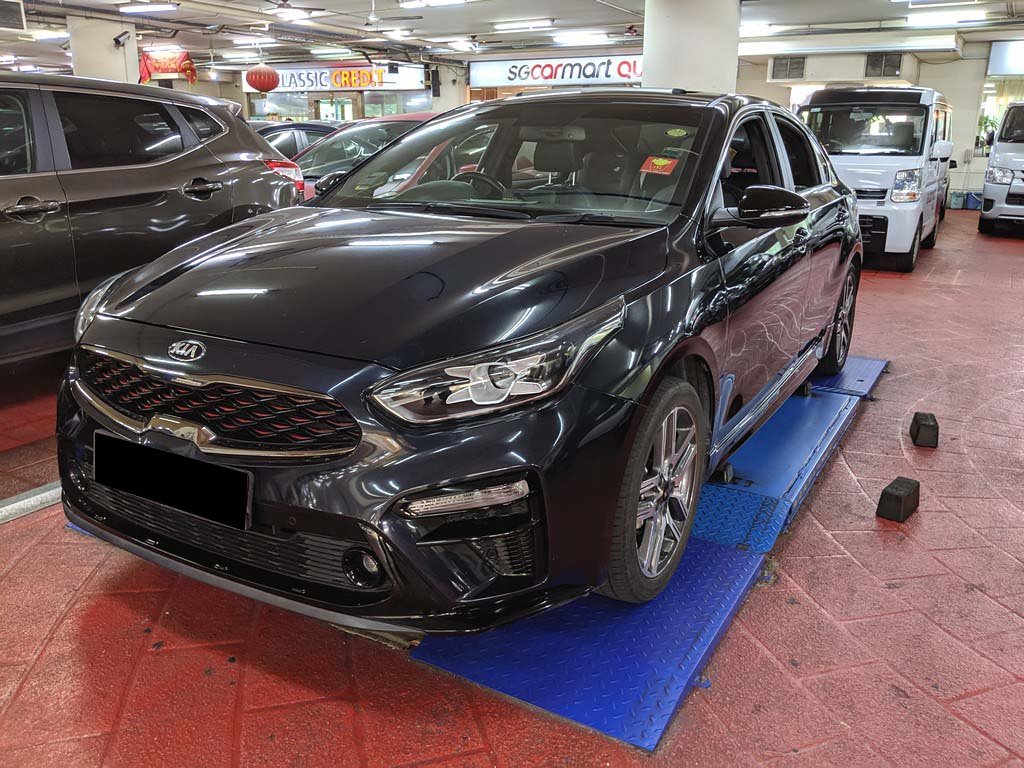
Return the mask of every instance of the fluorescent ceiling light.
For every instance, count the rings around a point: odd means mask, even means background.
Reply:
[[[553,39],[556,44],[574,46],[607,43],[609,40],[607,33],[595,31],[570,31],[560,33],[553,35]]]
[[[153,12],[175,11],[178,7],[176,4],[166,4],[147,3],[143,4],[136,4],[122,5],[118,7],[119,12],[130,14],[139,14]]]
[[[340,47],[318,47],[310,49],[310,53],[315,56],[341,56],[348,55],[352,53],[351,49]]]
[[[469,40],[456,40],[448,43],[447,46],[457,51],[470,52],[477,50],[477,44]]]
[[[773,25],[765,23],[748,23],[746,24],[741,24],[739,28],[739,33],[741,37],[763,37],[773,34]]]
[[[239,36],[231,38],[232,42],[237,46],[241,46],[261,44],[269,44],[277,42],[275,38],[267,36]]]
[[[184,49],[180,46],[175,44],[164,44],[162,45],[156,45],[146,46],[142,49],[146,52],[180,52]]]
[[[535,19],[533,20],[525,20],[493,23],[493,27],[495,31],[527,31],[543,29],[548,29],[554,26],[554,19]]]
[[[0,64],[10,64],[16,61],[17,57],[13,55],[0,55]]]
[[[983,21],[988,17],[986,11],[980,10],[941,11],[914,13],[907,16],[907,26],[918,27],[934,27],[955,26],[960,23],[968,22]]]
[[[459,5],[464,4],[469,0],[399,0],[399,7],[403,9],[415,9],[429,7]]]
[[[410,34],[410,30],[402,29],[395,29],[391,30],[386,30],[382,33],[387,37],[393,39],[402,39],[407,38]]]
[[[28,30],[34,40],[44,40],[63,39],[69,37],[69,34],[67,30],[50,29],[34,29]]]
[[[258,54],[254,52],[236,52],[230,51],[222,53],[222,57],[226,59],[237,60],[254,60],[259,58]]]
[[[29,72],[37,70],[39,68],[35,65],[29,64],[27,65],[20,65],[15,67],[15,70],[21,72]]]

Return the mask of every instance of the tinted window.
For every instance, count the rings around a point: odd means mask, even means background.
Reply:
[[[54,92],[55,97],[73,169],[135,165],[156,161],[182,151],[182,139],[177,126],[163,105],[155,101],[63,92]]]
[[[314,131],[306,129],[299,132],[305,138],[306,146],[311,145],[325,136],[331,131],[324,132]]]
[[[782,138],[784,149],[789,161],[796,190],[800,190],[816,186],[820,183],[818,172],[818,166],[813,151],[806,137],[800,129],[792,124],[788,120],[775,118]]]
[[[417,123],[400,121],[364,122],[343,129],[329,136],[296,159],[305,176],[310,177],[318,177],[330,172],[350,167],[363,158],[373,153],[411,129]]]
[[[16,92],[0,92],[0,176],[28,173],[34,171],[34,149],[32,137],[30,112],[27,95]]]
[[[283,130],[272,134],[266,137],[269,144],[280,152],[286,157],[290,158],[297,154],[298,150],[297,136],[295,131],[287,130]]]
[[[748,188],[753,185],[779,185],[781,181],[777,165],[773,160],[774,154],[773,146],[767,131],[767,127],[760,118],[752,118],[743,122],[737,129],[731,141],[729,154],[726,161],[727,167],[723,169],[721,185],[725,206],[737,206]]]
[[[198,138],[202,141],[218,135],[224,131],[224,128],[209,114],[201,110],[187,107],[179,106],[179,110]]]
[[[1017,142],[1024,141],[1024,107],[1012,107],[1007,112],[1005,116],[999,138],[1000,141]]]

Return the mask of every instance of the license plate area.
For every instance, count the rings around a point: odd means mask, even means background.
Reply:
[[[94,437],[94,476],[97,483],[224,525],[243,530],[247,528],[249,519],[251,479],[249,474],[237,469],[216,465],[130,442],[97,430]]]

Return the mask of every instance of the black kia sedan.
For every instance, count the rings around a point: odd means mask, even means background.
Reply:
[[[850,347],[862,253],[853,194],[838,179],[814,137],[787,110],[752,98],[674,92],[592,89],[527,95],[463,107],[432,120],[366,159],[307,206],[266,213],[198,239],[95,290],[77,317],[78,344],[59,397],[59,458],[66,514],[75,524],[146,559],[209,583],[339,624],[400,632],[458,632],[484,629],[596,591],[618,600],[644,603],[662,591],[683,555],[703,481],[815,370],[839,371]],[[478,148],[471,164],[458,161],[466,144]]]

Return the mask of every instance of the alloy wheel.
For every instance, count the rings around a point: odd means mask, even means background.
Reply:
[[[676,407],[665,418],[655,436],[646,461],[644,476],[641,482],[636,517],[636,534],[637,556],[641,570],[647,578],[658,577],[672,561],[675,553],[684,540],[688,521],[695,511],[699,483],[697,478],[699,441],[695,415],[686,407]]]
[[[856,283],[854,271],[850,271],[847,275],[840,303],[836,323],[837,341],[837,360],[840,365],[844,364],[849,350],[849,346],[852,335],[852,329],[855,311]]]

